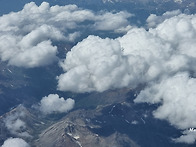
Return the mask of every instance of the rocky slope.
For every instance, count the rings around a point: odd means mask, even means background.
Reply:
[[[41,114],[37,111],[30,108],[25,108],[24,106],[20,105],[4,115],[0,117],[0,145],[2,145],[5,140],[10,137],[21,138],[30,144],[31,147],[68,147],[66,146],[75,147],[113,147],[137,147],[139,146],[144,147],[148,146],[155,147],[173,147],[186,146],[183,144],[179,144],[172,142],[171,138],[181,135],[181,132],[168,124],[167,122],[159,120],[153,118],[152,112],[157,106],[150,106],[146,104],[142,104],[136,105],[132,102],[134,95],[130,97],[124,97],[124,101],[117,101],[111,104],[106,104],[106,100],[103,105],[100,105],[95,108],[88,108],[84,109],[80,108],[71,112],[59,115],[59,114],[48,115],[46,116]],[[189,147],[193,147],[190,144]],[[130,91],[128,94],[131,95]]]
[[[77,147],[93,147],[91,146],[98,147],[109,147],[113,146],[118,147],[138,147],[138,145],[125,134],[120,133],[116,131],[108,135],[102,135],[98,133],[97,134],[94,130],[101,128],[101,126],[95,123],[103,123],[96,120],[95,119],[96,117],[102,115],[102,111],[101,113],[102,108],[98,108],[95,110],[78,110],[73,112],[69,114],[62,120],[56,123],[48,128],[42,132],[38,140],[36,141],[35,146],[40,147],[62,147],[66,146]]]

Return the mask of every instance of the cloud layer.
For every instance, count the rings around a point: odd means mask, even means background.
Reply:
[[[12,146],[17,147],[30,147],[28,143],[26,143],[23,139],[17,138],[10,138],[8,139],[7,139],[1,147],[14,147]]]
[[[62,96],[61,98],[56,94],[51,94],[47,96],[42,98],[41,103],[40,101],[40,106],[39,108],[41,112],[45,114],[49,114],[57,112],[60,113],[64,113],[70,111],[72,109],[73,109],[75,102],[73,99],[69,98],[65,100]]]
[[[171,124],[179,129],[184,130],[181,137],[174,139],[174,141],[179,142],[194,143],[196,136],[194,132],[187,131],[190,127],[196,128],[196,119],[193,114],[196,110],[196,104],[194,97],[196,94],[194,91],[196,83],[195,74],[196,70],[195,66],[196,62],[196,15],[191,15],[183,14],[179,11],[174,11],[172,12],[168,12],[161,16],[151,15],[147,20],[150,28],[146,30],[142,28],[131,28],[124,36],[114,39],[105,38],[105,39],[95,36],[90,36],[79,43],[68,52],[65,60],[60,64],[65,72],[58,77],[58,89],[63,91],[86,92],[97,91],[101,92],[110,89],[127,87],[134,88],[141,84],[147,85],[145,89],[136,97],[135,102],[139,103],[144,102],[151,104],[160,103],[160,107],[154,111],[154,115],[156,118],[168,120]]]
[[[33,2],[26,4],[22,10],[18,12],[11,12],[10,14],[4,15],[0,17],[0,57],[2,61],[7,61],[11,65],[29,68],[48,65],[57,60],[56,53],[57,55],[57,47],[52,44],[58,41],[75,41],[75,39],[79,37],[84,26],[90,30],[96,30],[109,31],[122,30],[129,25],[128,18],[132,16],[131,14],[122,11],[117,13],[107,12],[101,12],[95,13],[90,10],[80,8],[75,5],[58,6],[58,5],[50,7],[48,3],[44,2],[39,6],[38,6]],[[110,26],[111,24],[115,24],[112,28]]]

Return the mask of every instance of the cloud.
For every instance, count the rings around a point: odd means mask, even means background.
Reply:
[[[26,130],[27,126],[26,128],[26,123],[22,120],[24,119],[26,114],[24,113],[22,109],[24,108],[22,106],[19,110],[18,108],[18,111],[14,112],[11,114],[6,116],[4,119],[5,126],[11,134],[16,135],[20,137],[31,137],[31,136]]]
[[[17,147],[30,147],[28,143],[26,143],[23,139],[19,138],[10,138],[6,140],[1,147],[14,147],[12,146]]]
[[[178,138],[173,139],[173,141],[177,142],[178,143],[184,143],[191,144],[195,143],[196,137],[196,130],[192,128],[188,129],[182,132],[183,135],[182,135]]]
[[[114,84],[117,86],[118,84],[114,82],[116,78],[117,79],[116,81],[120,78],[117,72],[119,70],[127,70],[123,67],[121,67],[122,62],[124,62],[120,55],[119,55],[121,52],[120,48],[120,44],[114,40],[108,39],[102,39],[98,37],[94,36],[89,36],[88,38],[84,40],[72,49],[72,51],[68,53],[66,59],[62,64],[62,66],[65,71],[70,71],[65,74],[63,74],[58,77],[59,81],[59,85],[58,86],[60,90],[67,90],[79,92],[83,92],[88,91],[88,92],[96,90],[100,91],[104,91],[110,87]],[[119,65],[120,66],[116,68],[116,73],[111,73],[116,66],[118,63]],[[111,78],[114,79],[114,81],[110,80]]]
[[[65,73],[57,77],[58,81],[58,89],[63,91],[86,92],[97,91],[101,92],[110,89],[120,88],[130,86],[134,88],[137,84],[143,82],[144,78],[142,71],[148,67],[144,60],[137,56],[124,54],[123,49],[119,41],[107,38],[103,39],[97,36],[90,36],[85,39],[74,47],[72,49],[67,55],[65,60],[61,64],[62,68],[64,69]],[[138,65],[137,67],[133,66],[136,64]]]
[[[32,68],[35,67],[44,66],[52,63],[57,60],[56,54],[58,53],[57,48],[53,43],[60,41],[69,41],[74,42],[82,33],[83,27],[93,30],[115,31],[116,30],[125,28],[129,25],[128,18],[131,17],[131,14],[122,11],[117,13],[107,12],[102,12],[94,13],[93,11],[86,9],[82,9],[74,5],[59,6],[57,5],[49,7],[49,3],[45,2],[38,6],[33,2],[26,4],[22,10],[17,12],[12,12],[6,15],[0,17],[0,57],[2,61],[7,61],[8,64],[20,67]],[[116,25],[110,25],[114,23]]]
[[[20,67],[25,67],[29,68],[41,66],[48,65],[52,63],[56,60],[57,60],[56,54],[57,52],[57,47],[52,46],[51,43],[52,45],[51,41],[44,41],[40,43],[25,50],[21,52],[18,52],[15,56],[10,58],[8,64]]]
[[[137,103],[146,102],[151,104],[160,103],[161,105],[158,109],[153,112],[154,116],[159,119],[163,119],[168,120],[171,124],[177,128],[185,130],[189,128],[195,128],[196,126],[196,118],[194,117],[194,113],[196,110],[196,104],[195,99],[196,91],[195,93],[196,83],[196,79],[194,78],[190,78],[189,74],[187,73],[179,73],[175,75],[175,76],[164,79],[159,83],[154,84],[154,83],[150,86],[141,91],[140,93],[134,101]],[[176,139],[174,139],[174,141],[179,142],[194,143],[196,138],[196,134],[195,131],[184,131],[182,136]]]
[[[196,109],[195,106],[196,106],[196,102],[194,101],[196,93],[194,89],[196,88],[196,79],[194,78],[190,78],[188,73],[179,73],[171,77],[164,79],[159,83],[155,84],[154,83],[150,86],[146,88],[142,91],[140,93],[134,101],[138,103],[139,102],[146,102],[154,104],[155,103],[161,103],[162,105],[156,110],[153,113],[156,118],[162,119],[166,119],[178,128],[182,129],[186,129],[192,127],[196,127],[196,120],[193,114]]]
[[[133,28],[124,36],[120,38],[114,39],[108,39],[110,38],[103,39],[99,37],[95,36],[90,36],[82,41],[72,48],[72,49],[67,55],[65,60],[61,64],[65,72],[58,77],[58,89],[63,91],[86,92],[97,91],[101,92],[110,89],[120,88],[124,87],[128,87],[135,88],[138,84],[146,82],[159,77],[163,69],[161,67],[163,61],[158,58],[163,57],[167,58],[169,55],[170,49],[169,45],[162,43],[161,40],[146,31],[146,30],[137,28]]]
[[[195,108],[196,104],[194,98],[196,94],[194,91],[196,83],[196,70],[195,66],[196,62],[196,46],[196,29],[195,25],[196,21],[196,15],[190,15],[184,14],[179,11],[175,11],[171,12],[168,12],[159,17],[154,15],[149,22],[154,22],[153,28],[146,30],[143,28],[132,27],[124,36],[114,39],[106,38],[104,39],[97,36],[90,36],[80,42],[69,51],[61,65],[64,71],[61,75],[57,77],[58,81],[58,89],[63,91],[84,92],[98,91],[101,92],[110,89],[121,88],[125,87],[134,88],[140,84],[147,85],[139,94],[135,100],[136,103],[147,102],[145,103],[153,104],[157,103],[161,105],[153,113],[155,118],[164,119],[170,122],[170,124],[183,131],[181,137],[173,139],[174,141],[179,142],[194,143],[196,137],[194,133],[185,132],[187,129],[196,127],[196,120],[194,116]]]
[[[160,79],[164,76],[171,76],[179,72],[188,71],[194,71],[195,58],[195,39],[196,33],[193,21],[195,17],[183,14],[182,14],[177,17],[173,17],[159,24],[156,28],[152,28],[147,31],[142,28],[133,28],[130,30],[123,36],[116,39],[108,39],[110,38],[103,39],[97,36],[90,36],[82,41],[72,48],[70,52],[67,53],[66,58],[61,64],[61,65],[65,72],[58,77],[58,90],[80,92],[101,91],[105,90],[130,86],[134,87],[141,83],[146,83],[151,81]],[[171,28],[171,26],[177,26],[177,28]],[[188,46],[188,48],[184,47]]]
[[[129,18],[134,15],[127,12],[126,12],[120,11],[122,12],[116,13],[107,12],[101,13],[101,15],[96,18],[96,23],[95,21],[94,28],[97,30],[115,30],[123,28],[126,28],[129,24],[128,18]]]
[[[151,14],[147,19],[146,21],[147,23],[148,28],[153,28],[157,26],[159,24],[166,20],[171,18],[175,16],[177,16],[182,13],[181,12],[180,10],[176,10],[172,11],[168,11],[164,13],[162,14],[164,15],[158,16],[154,14]]]
[[[44,113],[44,114],[48,114],[55,113],[55,112],[62,113],[70,111],[72,109],[73,109],[75,102],[73,99],[69,98],[66,101],[62,96],[61,98],[56,94],[51,94],[47,96],[42,98],[42,99],[40,103],[40,108],[39,106],[40,111]]]

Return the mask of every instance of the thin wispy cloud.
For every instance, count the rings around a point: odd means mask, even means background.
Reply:
[[[24,106],[19,106],[21,107],[18,107],[17,111],[15,111],[6,116],[3,120],[6,128],[11,134],[16,136],[21,137],[28,138],[32,136],[28,133],[27,128],[27,126],[24,120],[27,114],[25,114],[23,107]]]

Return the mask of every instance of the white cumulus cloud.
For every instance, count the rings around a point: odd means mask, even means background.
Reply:
[[[28,143],[22,139],[20,138],[10,138],[6,140],[1,147],[30,147]]]
[[[85,9],[80,8],[75,5],[56,6],[50,6],[48,2],[43,2],[39,7],[33,2],[26,4],[22,10],[17,12],[12,12],[6,15],[0,16],[0,60],[9,62],[8,64],[20,67],[24,67],[29,68],[48,65],[57,60],[56,53],[57,55],[57,47],[53,45],[57,41],[69,41],[74,42],[81,34],[83,27],[93,30],[115,31],[116,30],[126,28],[129,26],[128,18],[133,15],[123,11],[117,13],[107,12],[102,12],[95,13],[91,10]]]
[[[62,64],[62,66],[65,71],[70,71],[65,74],[63,74],[58,77],[59,81],[58,89],[63,90],[67,90],[79,92],[88,92],[97,90],[98,91],[103,91],[111,87],[111,86],[118,87],[119,85],[120,72],[124,73],[126,69],[122,62],[126,62],[126,59],[123,59],[121,55],[120,45],[117,41],[109,39],[102,39],[98,37],[94,36],[90,36],[84,40],[72,49],[72,51],[68,53],[66,59]]]
[[[194,128],[190,128],[182,132],[183,136],[182,134],[179,138],[175,138],[172,140],[178,143],[182,143],[193,144],[195,142],[196,138],[196,130]]]
[[[96,18],[96,23],[95,21],[94,28],[97,30],[117,30],[122,28],[126,28],[129,24],[130,22],[128,20],[129,17],[133,16],[133,15],[127,12],[126,12],[120,11],[122,12],[116,13],[107,12],[101,13],[101,15]]]
[[[196,106],[194,98],[196,94],[194,89],[196,84],[196,70],[195,66],[196,62],[196,25],[196,15],[190,15],[184,14],[179,11],[174,11],[172,12],[168,12],[159,17],[155,15],[148,20],[149,24],[154,21],[153,27],[146,30],[143,28],[132,27],[124,36],[114,39],[106,38],[104,39],[97,36],[90,36],[79,43],[69,51],[61,65],[64,71],[58,78],[58,89],[63,91],[86,92],[97,91],[101,92],[110,89],[128,87],[133,88],[141,84],[148,85],[140,93],[135,100],[136,103],[146,102],[150,104],[158,103],[161,105],[153,113],[156,118],[164,119],[170,122],[170,124],[181,130],[184,130],[179,138],[172,139],[177,142],[194,143],[196,138],[195,133],[186,132],[187,129],[196,127],[196,118],[194,117],[195,107]]]
[[[146,82],[159,77],[163,71],[162,64],[168,57],[171,49],[169,45],[161,42],[161,40],[146,31],[147,30],[136,28],[132,28],[126,35],[121,38],[113,39],[105,38],[107,39],[102,39],[96,36],[90,36],[79,43],[68,53],[64,61],[61,65],[65,72],[58,77],[58,90],[68,91],[83,92],[99,91],[101,92],[109,89],[120,88],[129,86],[133,88],[141,83]],[[159,58],[165,58],[163,60]]]
[[[161,106],[156,110],[153,113],[156,118],[168,120],[170,123],[180,129],[184,129],[185,130],[189,128],[195,128],[196,126],[196,121],[194,113],[196,110],[196,103],[195,99],[196,91],[195,92],[196,84],[196,79],[194,78],[190,78],[188,73],[178,73],[178,74],[168,78],[164,79],[159,83],[153,84],[155,83],[153,83],[142,91],[140,93],[134,101],[137,103],[144,102],[151,103],[149,104],[161,103]],[[193,131],[186,131],[183,133],[185,134],[180,137],[176,139],[173,139],[177,142],[179,142],[194,143],[196,138],[196,133]]]
[[[168,19],[170,19],[170,18],[178,15],[182,13],[181,12],[180,10],[176,10],[172,11],[168,11],[163,14],[164,15],[158,16],[154,14],[152,14],[147,18],[146,23],[147,21],[147,26],[150,28],[155,27],[159,24]]]
[[[59,95],[55,94],[50,94],[50,95],[43,97],[41,101],[40,102],[40,108],[39,106],[40,111],[44,113],[45,114],[50,114],[55,112],[62,113],[70,111],[72,109],[73,109],[75,102],[73,99],[69,98],[65,100],[62,96],[60,99]]]
[[[196,103],[195,99],[196,91],[194,90],[196,87],[196,79],[194,78],[190,78],[188,74],[189,73],[178,73],[178,74],[168,78],[164,79],[159,83],[155,84],[153,82],[153,84],[142,91],[140,93],[134,101],[137,102],[146,102],[154,104],[155,103],[160,103],[162,104],[158,109],[154,111],[154,115],[156,118],[163,119],[167,119],[174,125],[178,128],[183,129],[185,129],[191,127],[196,127],[196,120],[193,114],[196,110]],[[175,114],[180,114],[178,115]]]

